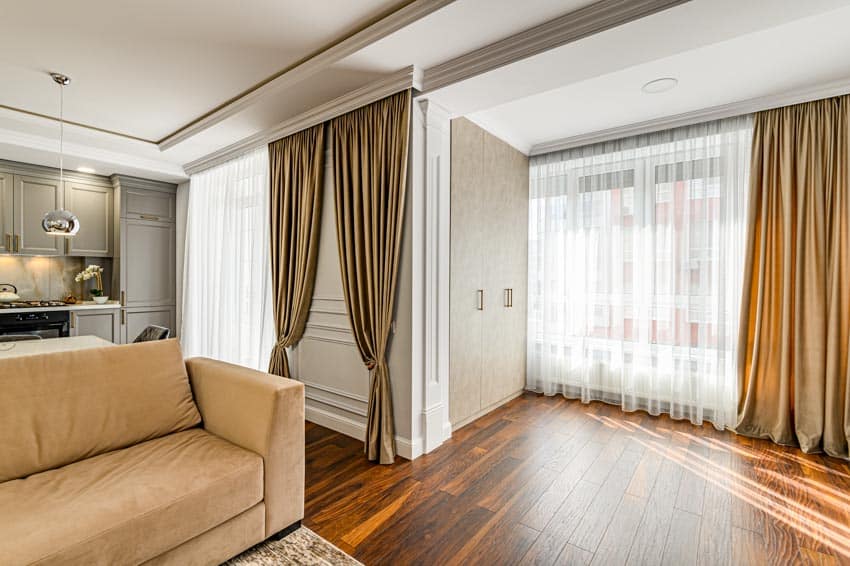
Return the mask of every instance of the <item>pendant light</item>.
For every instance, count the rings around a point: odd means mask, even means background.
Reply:
[[[69,237],[78,233],[80,226],[78,218],[72,213],[61,208],[45,213],[42,222],[42,226],[45,232],[50,235]],[[51,78],[60,86],[60,125],[59,148],[60,181],[59,190],[64,190],[64,169],[63,154],[64,148],[63,144],[64,132],[64,87],[70,84],[70,78],[64,75],[57,73],[50,73]]]

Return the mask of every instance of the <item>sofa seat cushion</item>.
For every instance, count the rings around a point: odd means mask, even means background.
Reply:
[[[77,462],[61,468],[0,484],[0,546],[3,550],[2,562],[12,564],[137,564],[157,556],[228,520],[263,500],[263,462],[261,457],[199,429],[191,429]]]

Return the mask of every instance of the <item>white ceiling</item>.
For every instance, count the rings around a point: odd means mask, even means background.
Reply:
[[[843,80],[850,81],[850,3],[845,0],[815,0],[807,2],[792,0],[696,0],[441,90],[432,96],[456,114],[463,114],[526,153],[538,144],[750,99],[766,97]],[[664,94],[643,94],[640,86],[653,79],[669,76],[679,79],[678,87]]]
[[[417,5],[431,5],[435,11],[284,87],[271,85],[249,105],[192,132],[164,151],[154,144],[293,65],[395,11],[413,6],[409,0],[316,0],[309,3],[286,0],[145,0],[80,0],[73,2],[0,2],[0,21],[7,23],[0,37],[0,158],[56,165],[57,122],[1,106],[52,116],[57,115],[58,91],[45,72],[55,69],[74,78],[66,93],[67,119],[125,135],[121,136],[73,126],[66,128],[66,161],[71,167],[88,166],[103,174],[118,172],[177,182],[186,177],[182,166],[408,66],[426,69],[590,4],[594,0],[525,0],[519,9],[516,0],[414,0]],[[839,78],[850,78],[848,41],[840,31],[850,23],[850,0],[694,0],[427,94],[455,115],[466,115],[524,151],[542,142]],[[675,91],[653,97],[639,93],[641,85],[651,79],[672,74],[681,80]]]
[[[7,1],[0,4],[0,20],[5,23],[0,39],[0,104],[55,117],[58,113],[58,92],[44,71],[59,71],[74,79],[66,94],[66,119],[155,142],[274,74],[341,39],[380,16],[406,3],[406,0],[327,0],[308,2],[293,0],[90,0],[67,2],[28,0],[24,2]]]

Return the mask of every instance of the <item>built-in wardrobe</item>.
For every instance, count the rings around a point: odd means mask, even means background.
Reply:
[[[528,236],[528,158],[522,153],[465,118],[458,118],[451,122],[451,254],[450,277],[450,419],[454,429],[459,428],[520,394],[525,386],[526,368],[527,258]]]

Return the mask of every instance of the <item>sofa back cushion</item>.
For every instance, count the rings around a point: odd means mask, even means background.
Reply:
[[[181,350],[176,340],[154,342],[0,359],[0,482],[55,468],[99,454],[122,448],[198,425],[201,419],[192,395]]]

